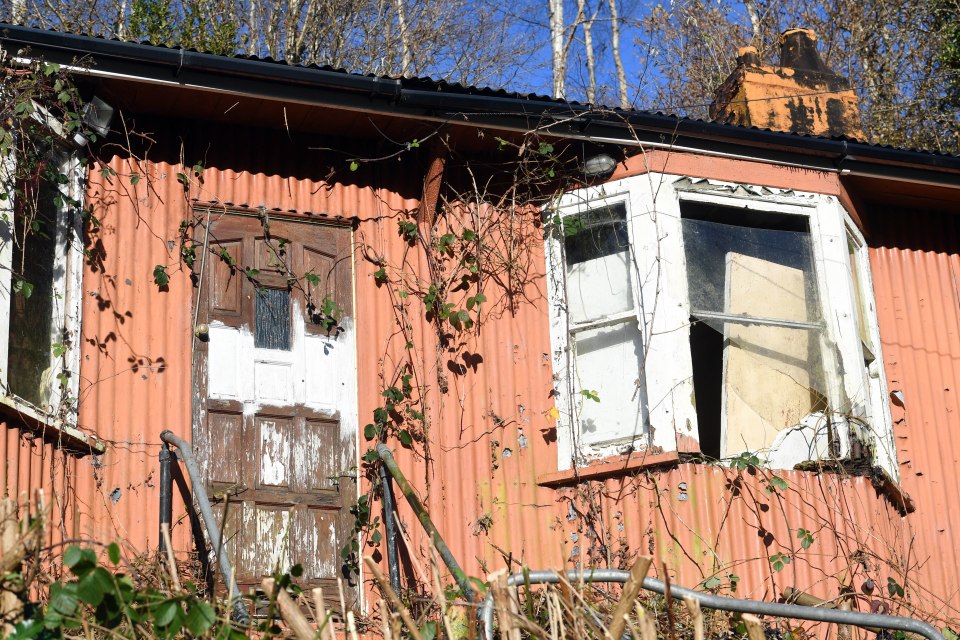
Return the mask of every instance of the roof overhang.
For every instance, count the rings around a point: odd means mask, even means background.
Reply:
[[[629,147],[659,148],[766,162],[865,177],[960,188],[960,157],[720,124],[646,112],[603,109],[576,103],[430,82],[419,79],[402,79],[352,74],[341,71],[290,65],[264,60],[225,56],[0,24],[0,44],[10,52],[74,67],[81,73],[101,77],[196,88],[201,90],[428,121],[520,132],[538,131],[541,135]]]

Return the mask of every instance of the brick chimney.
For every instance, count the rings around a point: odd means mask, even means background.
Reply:
[[[780,66],[762,66],[756,48],[747,46],[739,49],[736,68],[718,89],[709,111],[711,119],[721,122],[817,136],[863,138],[859,117],[858,100],[847,79],[838,75],[824,64],[818,55],[815,32],[808,29],[790,29],[780,36]]]

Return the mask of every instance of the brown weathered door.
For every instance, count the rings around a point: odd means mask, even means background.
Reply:
[[[349,505],[357,500],[352,471],[356,463],[356,371],[353,320],[349,228],[282,219],[220,213],[211,213],[206,263],[202,270],[199,317],[201,340],[197,340],[194,445],[207,479],[207,490],[225,524],[224,536],[242,590],[259,583],[262,577],[298,564],[304,569],[301,582],[336,589],[336,579],[341,573],[340,549],[344,547]],[[199,249],[195,270],[201,262]]]

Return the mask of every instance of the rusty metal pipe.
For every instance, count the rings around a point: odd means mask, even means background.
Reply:
[[[192,451],[191,445],[168,429],[159,434],[162,441],[177,448],[190,476],[194,496],[197,502],[212,545],[216,553],[224,582],[230,590],[231,604],[234,611],[234,619],[243,624],[249,623],[250,615],[243,601],[226,549],[223,544],[218,525],[202,482],[202,478]]]
[[[476,594],[469,582],[469,578],[456,560],[421,502],[394,459],[391,450],[382,443],[377,445],[376,450],[381,460],[412,508],[420,523],[429,535],[441,558],[451,572],[465,599],[472,603],[476,601]]]

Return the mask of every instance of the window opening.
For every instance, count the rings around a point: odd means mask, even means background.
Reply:
[[[808,218],[803,216],[765,213],[697,203],[682,203],[681,212],[691,314],[690,344],[692,353],[694,391],[702,452],[721,459],[747,451],[768,450],[782,431],[802,422],[807,416],[826,410],[829,404],[822,357],[824,331],[814,269]]]
[[[290,293],[289,289],[259,288],[256,293],[255,314],[255,348],[260,348],[282,350],[290,350],[291,322],[290,299]]]
[[[566,269],[566,300],[569,328],[569,344],[572,351],[572,376],[574,399],[574,422],[581,440],[588,444],[629,443],[647,433],[647,407],[643,376],[643,344],[636,314],[631,256],[625,203],[618,203],[566,217],[563,222],[564,236],[563,244]]]
[[[57,291],[55,283],[63,280],[63,273],[56,273],[56,240],[58,215],[63,203],[58,188],[45,177],[18,185],[15,201],[15,217],[12,257],[13,282],[10,303],[7,382],[10,392],[39,408],[44,408],[49,403],[53,384],[53,352],[54,319],[57,315],[55,306],[62,293]]]

